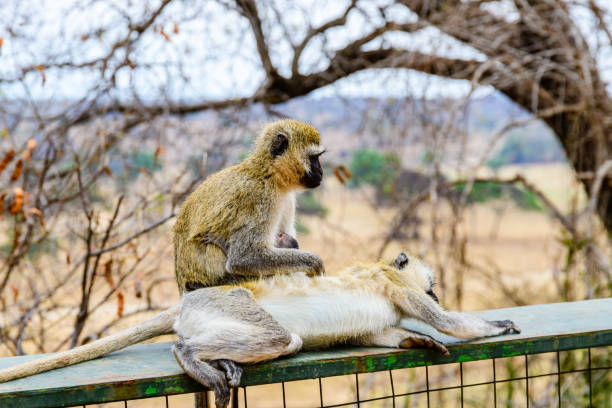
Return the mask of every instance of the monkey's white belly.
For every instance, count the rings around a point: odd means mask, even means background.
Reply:
[[[368,293],[362,291],[330,290],[311,295],[302,295],[293,293],[286,296],[276,294],[257,299],[258,303],[267,311],[285,328],[290,332],[298,335],[302,338],[305,348],[325,346],[356,336],[379,332],[388,327],[397,325],[400,317],[395,308],[388,299],[380,295]]]

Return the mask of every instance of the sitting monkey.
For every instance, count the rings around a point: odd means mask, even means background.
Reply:
[[[316,255],[299,249],[295,236],[295,195],[297,191],[319,187],[323,176],[323,170],[319,158],[325,149],[320,145],[320,133],[307,123],[285,119],[267,124],[258,137],[253,150],[241,163],[224,169],[210,176],[189,195],[181,206],[174,228],[175,270],[178,286],[182,293],[204,287],[226,285],[281,274],[289,274],[299,270],[313,276],[324,273],[323,261]]]
[[[491,336],[521,331],[511,320],[488,321],[471,314],[445,311],[437,302],[432,290],[434,280],[432,271],[416,258],[400,253],[392,264],[378,263],[353,265],[340,272],[337,276],[321,276],[309,278],[304,274],[278,275],[270,278],[233,285],[204,288],[186,294],[179,304],[129,329],[82,346],[0,371],[0,383],[90,359],[152,337],[174,331],[180,338],[172,348],[177,360],[189,376],[215,391],[217,408],[226,407],[229,402],[230,387],[239,386],[242,370],[236,363],[245,364],[268,360],[304,349],[317,349],[343,343],[356,345],[405,348],[417,346],[433,347],[447,354],[445,346],[429,336],[398,327],[402,318],[412,317],[429,324],[441,332],[460,338]],[[254,302],[261,307],[256,309],[246,307]]]

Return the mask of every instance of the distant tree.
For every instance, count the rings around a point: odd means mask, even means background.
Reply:
[[[351,177],[348,181],[349,187],[358,187],[364,185],[369,185],[374,186],[379,196],[391,196],[394,184],[401,167],[401,162],[398,156],[393,153],[383,153],[370,149],[359,149],[352,154],[349,166]]]
[[[562,162],[566,160],[564,152],[556,140],[552,135],[544,134],[532,134],[521,132],[509,132],[500,149],[494,152],[493,156],[487,161],[487,165],[493,168],[498,168],[503,165],[516,164],[543,163]]]

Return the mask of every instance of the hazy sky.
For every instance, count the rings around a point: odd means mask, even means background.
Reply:
[[[144,101],[165,98],[175,101],[196,101],[246,96],[253,93],[263,78],[247,21],[215,1],[175,0],[157,20],[169,38],[169,42],[159,33],[149,29],[135,45],[130,59],[143,67],[132,70],[126,66],[118,71],[113,96],[123,98],[135,92]],[[21,68],[48,61],[84,62],[106,54],[112,44],[126,32],[125,15],[142,15],[157,2],[120,0],[87,1],[83,0],[3,0],[0,5],[0,37],[4,38],[0,58],[0,78],[13,78],[19,75]],[[447,80],[405,70],[377,70],[359,73],[315,92],[313,96],[335,94],[369,96],[391,96],[420,95],[424,92],[429,96],[458,96],[470,90],[469,82]],[[43,87],[39,72],[30,73],[23,83],[0,83],[0,90],[5,97],[20,97],[28,93],[34,98],[55,99],[69,99],[84,98],[96,91],[100,81],[95,70],[49,70],[45,71],[46,81]],[[275,4],[283,11],[283,20],[297,42],[306,31],[306,18],[315,25],[339,15],[345,6],[345,1],[302,0],[296,3],[276,0]],[[392,33],[386,34],[383,41],[400,47],[462,58],[485,59],[474,50],[450,38],[442,36],[434,29],[426,29],[415,35]],[[386,1],[364,3],[365,18],[361,13],[351,13],[347,25],[335,30],[324,45],[331,49],[340,47],[380,23],[376,18],[375,6]],[[273,60],[283,74],[288,74],[291,54],[287,38],[280,26],[275,24],[266,27],[271,39],[269,43]],[[304,53],[301,63],[303,73],[324,68],[327,62],[320,57],[323,38],[318,38]],[[579,12],[575,18],[584,29],[590,42],[595,45],[597,39],[592,33],[593,22]],[[414,16],[398,7],[391,12],[396,21],[414,21]],[[604,79],[610,79],[610,49],[604,49],[602,53]],[[513,19],[512,10],[503,1],[494,6],[493,11]],[[274,20],[270,10],[260,10],[265,22]],[[124,60],[122,52],[109,62],[111,66]],[[82,35],[98,30],[98,35],[83,40]],[[10,30],[26,37],[22,40],[11,37]],[[174,33],[174,23],[179,31]],[[483,88],[479,92],[491,91]]]

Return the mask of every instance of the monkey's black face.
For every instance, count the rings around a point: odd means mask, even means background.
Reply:
[[[319,160],[319,156],[323,153],[309,155],[308,157],[310,164],[310,170],[308,171],[301,177],[300,182],[304,187],[309,188],[314,188],[318,187],[321,183],[323,175],[323,170]]]

